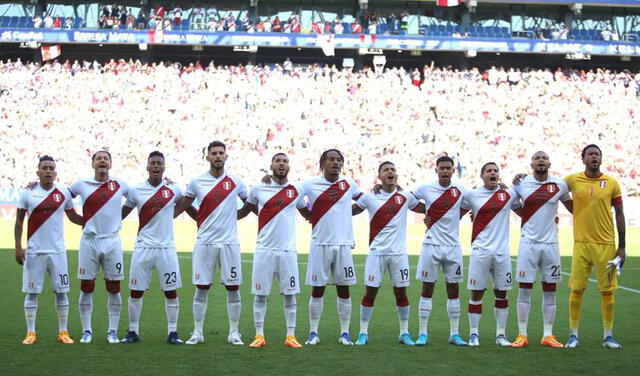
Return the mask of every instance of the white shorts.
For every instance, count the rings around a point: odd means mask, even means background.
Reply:
[[[374,287],[380,287],[386,270],[388,271],[392,282],[392,287],[405,287],[409,286],[409,270],[408,255],[404,254],[391,254],[387,255],[383,254],[369,254],[366,259],[365,268],[365,286]]]
[[[23,279],[22,292],[32,294],[38,294],[42,292],[45,271],[49,274],[52,290],[56,293],[65,293],[69,291],[69,280],[66,251],[56,253],[47,253],[43,254],[31,253],[26,253],[23,268]]]
[[[542,282],[551,283],[557,283],[561,282],[561,264],[558,243],[534,243],[520,240],[516,270],[517,281],[524,283],[535,283],[537,272],[539,271]]]
[[[156,269],[160,283],[160,286],[163,291],[172,291],[182,287],[180,271],[177,254],[175,248],[153,248],[135,247],[131,261],[129,287],[132,290],[143,291],[148,289],[153,268]]]
[[[312,286],[327,286],[330,282],[330,277],[333,284],[340,286],[354,285],[356,282],[356,277],[350,245],[312,245],[309,252],[306,279],[306,284]]]
[[[297,257],[297,253],[292,251],[265,249],[256,249],[254,254],[252,276],[252,294],[257,295],[269,295],[274,278],[278,279],[280,293],[284,295],[291,295],[300,293],[299,283]]]
[[[195,244],[192,257],[192,282],[196,285],[209,285],[213,283],[213,278],[216,268],[220,268],[220,283],[228,286],[241,285],[242,281],[241,258],[239,245],[235,244]]]
[[[492,252],[484,250],[472,250],[469,262],[469,271],[467,289],[472,290],[483,290],[487,289],[487,278],[490,273],[493,281],[493,289],[504,291],[512,289],[512,273],[510,256],[508,253],[500,254],[496,254]]]
[[[445,283],[459,283],[463,281],[463,259],[461,249],[459,245],[445,245],[423,244],[419,258],[416,273],[416,279],[424,282],[433,283],[437,281],[440,267],[442,267]]]
[[[85,280],[95,280],[100,266],[102,268],[104,280],[124,280],[124,269],[121,242],[120,236],[104,237],[98,237],[83,234],[80,241],[78,257],[78,279]]]

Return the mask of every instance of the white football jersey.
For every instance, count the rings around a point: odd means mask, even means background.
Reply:
[[[92,178],[85,178],[74,183],[69,189],[73,197],[80,196],[83,203],[82,210],[84,222],[83,227],[83,232],[88,235],[109,236],[117,235],[121,227],[121,210],[123,202],[123,197],[128,197],[129,187],[123,180],[116,178],[111,179],[105,182],[101,182],[97,181]]]
[[[463,195],[462,209],[471,209],[474,217],[472,229],[472,250],[478,249],[491,252],[498,254],[505,254],[509,252],[509,218],[511,209],[515,209],[520,207],[517,193],[511,188],[504,190],[499,187],[494,190],[489,190],[483,187],[479,187],[467,192]]]
[[[139,222],[138,232],[136,240],[136,246],[151,248],[171,248],[175,247],[174,241],[173,220],[174,209],[176,204],[182,197],[182,193],[179,187],[175,184],[169,185],[162,183],[157,186],[153,186],[146,179],[144,182],[131,189],[125,205],[131,208],[137,208],[138,212]]]
[[[238,197],[244,200],[247,196],[247,188],[241,179],[225,172],[219,178],[215,178],[208,171],[203,174],[191,180],[186,189],[185,197],[197,198],[199,205],[197,217],[197,223],[198,227],[196,244],[238,244],[237,229],[237,212],[238,206],[237,201]]]
[[[269,185],[265,184],[259,184],[251,188],[248,195],[247,202],[258,206],[258,232],[256,248],[263,249],[272,249],[292,251],[296,252],[296,236],[295,225],[296,209],[307,207],[304,198],[304,194],[301,188],[289,183],[282,185],[273,182]]]
[[[531,176],[527,176],[517,185],[513,187],[522,200],[522,210],[521,237],[531,242],[546,243],[558,243],[557,230],[557,226],[555,222],[559,201],[565,201],[570,199],[568,187],[566,183],[561,179],[554,177],[550,177],[542,183]]]
[[[352,179],[342,177],[333,183],[320,176],[304,182],[303,189],[308,199],[312,214],[312,244],[339,245],[345,245],[354,246],[354,239],[352,223],[352,212],[351,201],[357,199],[361,194],[360,190]]]
[[[406,238],[407,216],[407,211],[414,208],[420,203],[411,193],[399,192],[395,189],[391,193],[381,190],[378,194],[370,193],[363,194],[356,202],[359,207],[368,211],[370,221],[369,238],[369,253],[374,255],[385,254],[406,254]]]
[[[418,199],[424,201],[427,212],[426,214],[430,219],[431,223],[425,232],[423,243],[427,244],[442,245],[459,245],[459,233],[460,209],[462,202],[462,197],[466,190],[461,184],[453,183],[446,187],[441,186],[437,181],[417,187],[412,193]]]
[[[26,210],[28,215],[27,234],[27,253],[50,253],[65,252],[65,247],[63,233],[63,211],[73,209],[72,197],[67,188],[60,185],[54,184],[50,190],[44,190],[39,183],[33,190],[25,189],[20,196],[17,207]]]

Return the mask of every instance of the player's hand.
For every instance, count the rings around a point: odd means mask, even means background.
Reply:
[[[165,184],[170,185],[174,185],[175,183],[172,179],[168,177],[164,177],[164,179],[163,179],[165,183]]]
[[[272,179],[271,175],[267,174],[261,179],[261,182],[264,184],[270,185],[272,180]]]
[[[23,188],[29,190],[34,190],[36,187],[38,183],[39,182],[33,181],[31,182],[30,182]]]
[[[626,252],[624,248],[617,248],[616,254],[616,257],[620,257],[620,267],[622,268],[623,264],[624,265],[626,258]]]
[[[15,254],[15,258],[18,264],[22,265],[24,264],[25,256],[23,249],[19,248],[16,248]]]
[[[430,228],[431,226],[431,220],[429,216],[427,215],[426,214],[423,221],[427,228]]]
[[[524,179],[527,175],[528,174],[521,173],[520,174],[516,174],[513,179],[512,184],[515,185],[519,185],[523,178]]]
[[[501,181],[499,183],[499,188],[503,190],[507,190],[509,187]]]

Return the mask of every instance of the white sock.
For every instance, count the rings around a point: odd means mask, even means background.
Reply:
[[[419,307],[418,305],[419,311],[419,334],[427,334],[428,332],[427,325],[428,327],[428,322],[432,308],[432,299],[421,296],[419,302]]]
[[[68,298],[67,293],[56,293],[55,298],[55,306],[58,318],[59,327],[59,331],[67,331],[67,327],[69,306],[69,302]]]
[[[263,295],[255,295],[254,298],[253,308],[254,312],[254,319],[255,329],[256,335],[264,335],[264,321],[266,313],[266,308],[267,310],[266,303],[267,297]]]
[[[79,297],[79,301],[78,305],[82,328],[83,332],[86,331],[92,331],[91,320],[93,305],[92,297],[92,293],[86,293],[81,290]]]
[[[177,325],[179,310],[179,301],[177,298],[171,299],[165,297],[165,311],[167,319],[167,329],[168,333],[177,331]]]
[[[578,337],[578,328],[570,328],[570,335],[574,335],[574,336]]]
[[[603,340],[610,336],[612,336],[612,329],[604,329],[603,336]]]
[[[128,307],[129,327],[129,331],[132,331],[139,335],[139,323],[141,314],[142,304],[142,298],[134,298],[130,296],[128,299]]]
[[[227,306],[229,322],[229,333],[238,333],[238,325],[240,316],[241,308],[241,299],[239,290],[227,290]]]
[[[373,312],[373,306],[365,306],[361,304],[360,307],[360,333],[363,333],[368,334],[368,329],[370,318]]]
[[[409,304],[404,306],[396,306],[397,313],[399,321],[400,333],[400,335],[407,333],[408,333],[408,325],[410,313],[410,308]]]
[[[518,295],[517,306],[518,326],[519,330],[519,334],[523,334],[526,336],[528,335],[527,331],[528,321],[531,303],[531,288],[519,288]]]
[[[196,288],[194,295],[193,302],[194,331],[194,335],[195,334],[203,335],[203,325],[207,308],[208,290]]]
[[[323,309],[323,297],[315,297],[311,296],[309,302],[309,310],[310,328],[310,332],[318,333],[318,328],[321,316]]]
[[[470,307],[468,315],[470,330],[470,334],[479,334],[478,328],[479,326],[480,318],[481,320],[482,301],[477,301],[471,300],[470,299],[469,304]],[[471,310],[471,306],[479,306],[480,312],[481,313],[472,313]]]
[[[556,291],[543,291],[542,302],[543,328],[544,333],[543,334],[544,337],[552,335],[553,327],[555,319],[556,311]]]
[[[496,336],[502,335],[506,335],[506,327],[508,315],[508,310],[509,312],[508,306],[505,308],[498,308],[494,306],[494,314],[496,322]],[[508,303],[508,299],[500,299],[496,298],[495,301],[496,303],[504,301]]]
[[[114,294],[110,293],[107,293],[107,307],[108,313],[109,331],[117,331],[119,323],[120,315],[122,307],[121,294],[119,293]]]
[[[447,302],[446,309],[448,314],[450,325],[450,335],[459,334],[459,328],[460,306],[460,301],[458,297],[454,299],[448,299]]]
[[[24,310],[27,328],[27,332],[35,332],[35,326],[36,314],[38,306],[38,294],[30,293],[25,294],[24,306]]]
[[[345,299],[338,297],[337,300],[337,309],[340,322],[341,333],[349,333],[350,324],[351,308],[351,297]]]
[[[295,295],[284,295],[284,312],[287,331],[287,335],[294,335],[296,326],[297,303]]]

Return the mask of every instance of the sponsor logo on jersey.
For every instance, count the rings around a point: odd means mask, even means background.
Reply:
[[[116,185],[115,182],[109,182],[107,186],[107,187],[110,191],[114,191],[116,189]]]
[[[599,185],[601,188],[605,188],[606,186],[606,181],[601,181],[600,180]]]
[[[497,196],[500,201],[505,201],[506,199],[506,194],[504,193],[498,193],[498,195]]]
[[[224,181],[222,185],[223,189],[224,189],[228,191],[231,187],[231,183],[227,181]]]
[[[293,198],[295,193],[293,189],[287,189],[286,192],[286,196],[289,198]]]
[[[162,192],[162,196],[165,198],[169,198],[170,196],[170,191],[167,189],[163,189]]]
[[[346,185],[344,181],[342,181],[338,183],[338,186],[340,190],[344,191],[346,189]]]
[[[62,198],[62,195],[60,194],[54,194],[53,196],[53,200],[58,203],[61,202]]]

